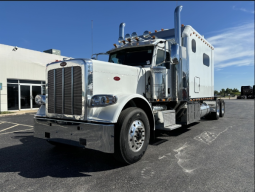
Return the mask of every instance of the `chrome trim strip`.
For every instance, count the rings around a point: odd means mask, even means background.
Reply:
[[[85,102],[84,100],[85,104],[84,104],[85,106],[85,110],[86,118],[85,118],[87,121],[88,107],[90,103],[90,101],[93,95],[93,64],[91,60],[90,61],[86,61],[85,72],[85,87],[86,93],[84,97],[85,97]]]
[[[71,114],[73,115],[74,112],[73,111],[74,106],[73,97],[73,67],[71,67]]]

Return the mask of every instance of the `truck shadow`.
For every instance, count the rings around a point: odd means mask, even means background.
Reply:
[[[56,147],[48,143],[44,140],[39,139],[35,138],[30,134],[25,136],[13,136],[12,139],[17,139],[23,144],[8,147],[0,149],[0,172],[19,172],[18,175],[28,178],[39,178],[48,176],[61,178],[76,177],[83,177],[92,176],[88,173],[115,169],[123,166],[122,164],[117,162],[114,158],[112,154],[103,153],[98,151],[67,146],[63,147]]]
[[[176,137],[180,135],[185,133],[186,132],[191,131],[189,130],[193,127],[191,126],[194,126],[200,122],[195,122],[193,123],[192,123],[188,125],[184,125],[180,128],[170,131],[168,131],[156,130],[156,137]]]

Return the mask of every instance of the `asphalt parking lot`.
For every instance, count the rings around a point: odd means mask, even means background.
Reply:
[[[203,120],[188,127],[175,130],[168,133],[158,133],[160,139],[168,140],[160,145],[149,145],[146,153],[142,160],[132,165],[124,166],[115,161],[111,154],[102,153],[92,150],[76,148],[72,147],[62,148],[55,147],[43,140],[39,139],[33,137],[33,114],[0,117],[0,191],[98,191],[164,191],[183,192],[192,191],[196,192],[201,191],[235,191],[239,192],[244,191],[250,192],[254,191],[254,100],[225,100],[226,104],[226,115],[218,120]]]

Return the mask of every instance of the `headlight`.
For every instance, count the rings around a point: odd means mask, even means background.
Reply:
[[[91,99],[91,107],[101,106],[105,106],[115,104],[117,101],[117,97],[112,95],[94,95]]]
[[[35,103],[39,105],[44,105],[45,103],[45,99],[46,99],[45,95],[36,95],[35,99]]]

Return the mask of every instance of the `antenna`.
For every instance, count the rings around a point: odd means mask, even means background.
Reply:
[[[93,20],[91,20],[91,37],[92,51],[92,56],[93,54]]]

